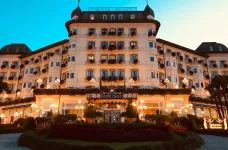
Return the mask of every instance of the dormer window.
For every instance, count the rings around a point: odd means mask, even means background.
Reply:
[[[103,20],[107,20],[107,15],[103,15]]]
[[[95,15],[91,14],[93,15],[90,15],[90,20],[95,20]]]
[[[153,20],[155,18],[151,15],[148,15],[147,18],[149,20]]]
[[[111,15],[111,20],[115,20],[115,15]]]
[[[75,15],[76,16],[73,16],[72,20],[78,20],[79,17]]]
[[[222,51],[222,47],[220,45],[219,47],[219,51],[221,52]]]
[[[135,20],[135,15],[133,13],[131,16],[131,20]]]
[[[118,20],[123,20],[123,15],[119,15],[118,18]]]
[[[213,47],[211,45],[209,49],[211,50],[209,51],[213,51]]]

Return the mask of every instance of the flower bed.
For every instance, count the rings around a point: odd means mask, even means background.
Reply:
[[[166,126],[158,125],[133,125],[127,124],[123,125],[119,124],[119,125],[87,125],[73,125],[75,124],[69,125],[55,125],[51,127],[48,136],[49,139],[57,139],[78,140],[86,141],[101,142],[132,142],[153,141],[166,141],[171,140],[171,139],[168,134],[169,132],[167,127]]]

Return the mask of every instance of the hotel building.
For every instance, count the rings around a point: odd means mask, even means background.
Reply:
[[[214,42],[207,42],[203,43],[195,50],[193,50],[165,40],[156,38],[161,23],[155,19],[155,14],[148,4],[143,11],[82,11],[79,6],[72,12],[70,21],[66,22],[65,26],[69,35],[69,39],[63,40],[34,51],[31,51],[26,45],[20,44],[13,44],[3,47],[0,52],[0,75],[4,81],[8,83],[9,89],[1,93],[0,98],[0,113],[5,123],[10,122],[19,117],[35,116],[42,116],[46,115],[48,111],[61,114],[74,113],[82,117],[84,106],[88,97],[92,98],[98,111],[104,112],[104,119],[106,120],[111,116],[111,123],[120,118],[120,113],[125,111],[129,98],[133,99],[139,112],[140,117],[145,115],[154,113],[158,110],[163,113],[169,113],[174,110],[180,115],[185,115],[189,113],[205,117],[211,117],[217,115],[215,104],[210,104],[193,101],[188,97],[192,94],[196,97],[206,98],[210,95],[205,89],[206,85],[209,84],[211,79],[218,74],[228,74],[228,51],[227,47],[222,44]]]

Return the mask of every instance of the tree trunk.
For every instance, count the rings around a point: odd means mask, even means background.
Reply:
[[[224,112],[221,98],[221,95],[219,95],[218,98],[221,110],[222,114],[222,118],[220,119],[224,119]]]
[[[219,104],[217,98],[215,98],[215,101],[217,109],[218,114],[220,119],[222,119],[222,116],[220,111]]]

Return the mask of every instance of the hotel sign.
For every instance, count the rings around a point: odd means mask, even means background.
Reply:
[[[90,7],[89,6],[88,11],[137,11],[137,7]]]
[[[87,97],[90,97],[96,99],[122,99],[135,98],[133,99],[137,98],[137,94],[136,93],[132,93],[124,94],[120,92],[121,93],[117,92],[112,92],[114,93],[110,92],[112,93],[108,93],[94,94],[88,94]]]
[[[226,119],[222,120],[218,119],[204,119],[204,125],[205,129],[220,129],[227,130],[227,124]]]

